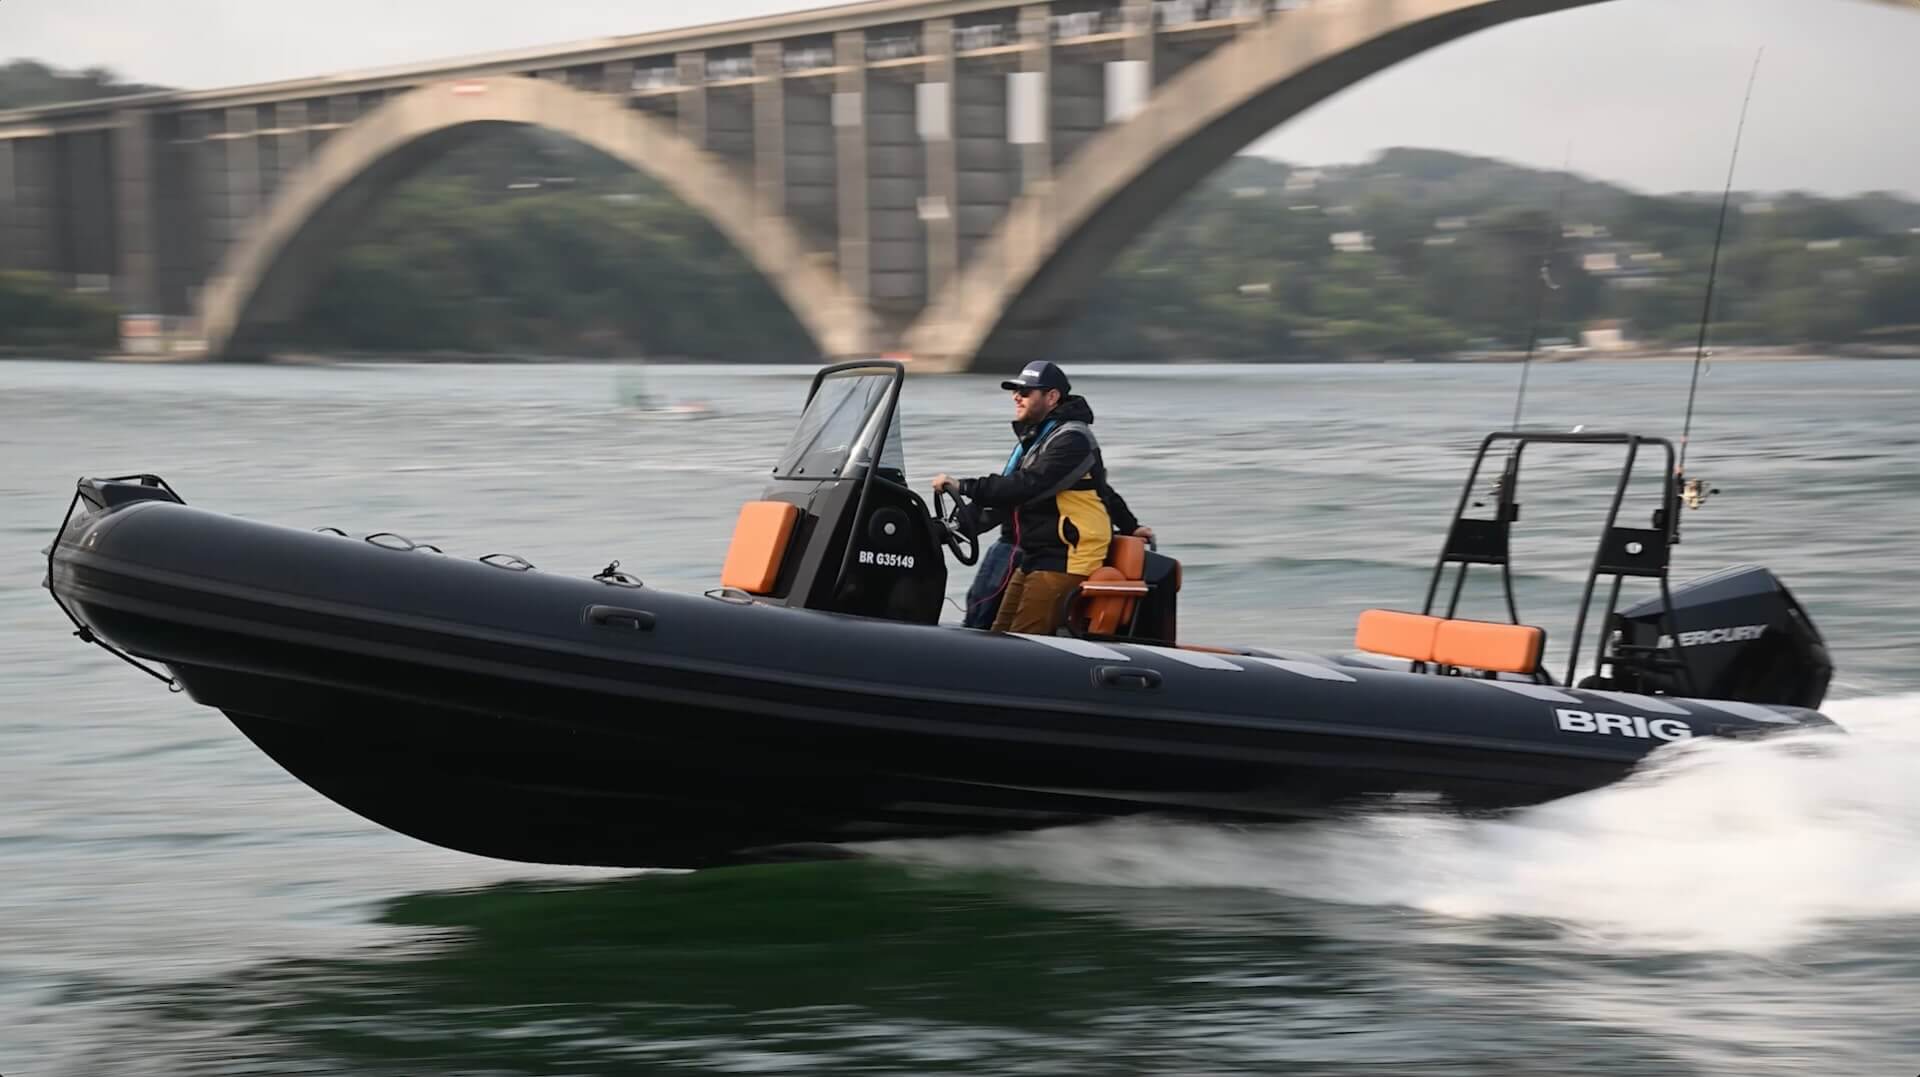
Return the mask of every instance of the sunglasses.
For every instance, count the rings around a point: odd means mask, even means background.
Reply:
[[[1039,388],[1020,388],[1011,390],[1013,395],[1022,398],[1047,391]]]

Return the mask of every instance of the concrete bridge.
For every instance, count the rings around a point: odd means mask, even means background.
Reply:
[[[0,268],[40,270],[112,292],[124,310],[162,317],[127,319],[128,348],[232,358],[265,354],[355,225],[396,185],[463,141],[505,126],[543,127],[595,148],[656,179],[712,221],[772,283],[827,357],[906,351],[922,369],[1008,368],[1043,350],[1111,259],[1163,210],[1253,139],[1321,100],[1390,65],[1483,28],[1601,0],[872,0],[836,8],[537,50],[240,88],[166,93],[0,114]]]

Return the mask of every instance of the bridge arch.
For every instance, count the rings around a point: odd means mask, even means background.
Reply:
[[[906,332],[905,348],[931,368],[1015,368],[1044,350],[1054,334],[1068,323],[1105,268],[1142,229],[1246,145],[1313,105],[1394,64],[1473,32],[1518,19],[1600,3],[1607,0],[1317,0],[1240,35],[1157,88],[1146,107],[1126,123],[1110,126],[1084,144],[1055,176],[1015,201],[990,239]]]
[[[293,317],[320,276],[315,270],[340,249],[353,228],[392,188],[456,146],[502,127],[537,126],[571,138],[652,177],[715,225],[770,282],[825,355],[856,355],[870,349],[869,314],[833,269],[812,257],[789,221],[774,212],[760,212],[752,187],[662,121],[622,106],[619,100],[528,77],[500,77],[425,85],[390,100],[329,140],[306,166],[274,197],[225,256],[200,298],[200,318],[208,355],[219,358],[257,354],[265,328]]]

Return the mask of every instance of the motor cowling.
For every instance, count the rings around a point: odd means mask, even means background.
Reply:
[[[1834,671],[1827,648],[1814,623],[1784,584],[1765,567],[1742,565],[1673,588],[1671,622],[1664,602],[1658,597],[1614,614],[1609,641],[1610,683],[1618,689],[1649,694],[1667,694],[1816,708],[1823,699]]]

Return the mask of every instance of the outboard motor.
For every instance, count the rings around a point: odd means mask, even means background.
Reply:
[[[1613,615],[1610,638],[1611,687],[1646,694],[1666,694],[1816,708],[1823,699],[1834,670],[1824,640],[1803,608],[1773,572],[1755,565],[1728,569],[1672,589],[1672,624],[1667,624],[1667,604],[1657,597]]]

